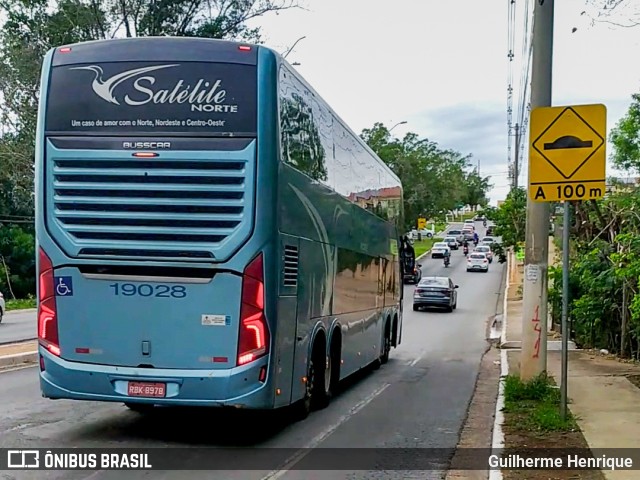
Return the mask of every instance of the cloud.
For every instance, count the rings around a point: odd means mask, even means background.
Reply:
[[[507,131],[505,106],[494,103],[484,104],[458,104],[434,109],[416,114],[409,120],[409,126],[421,136],[426,137],[435,142],[443,148],[455,150],[465,155],[472,154],[474,163],[480,161],[480,171],[482,175],[491,176],[491,182],[496,187],[508,184]]]

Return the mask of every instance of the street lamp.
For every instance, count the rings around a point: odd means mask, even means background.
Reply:
[[[402,121],[395,124],[390,130],[389,128],[389,133],[398,126],[401,125],[409,123],[406,121]]]

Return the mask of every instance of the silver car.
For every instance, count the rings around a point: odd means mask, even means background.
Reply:
[[[454,236],[449,236],[445,237],[444,242],[448,245],[450,249],[454,250],[458,250],[459,248],[459,244],[457,238]]]
[[[480,245],[474,248],[474,252],[484,253],[489,261],[489,263],[492,263],[493,259],[493,255],[490,246],[486,245]]]

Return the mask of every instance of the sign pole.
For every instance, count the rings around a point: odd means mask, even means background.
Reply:
[[[568,372],[568,339],[569,335],[568,328],[569,285],[570,261],[569,249],[570,231],[570,201],[564,201],[562,243],[563,284],[562,287],[562,316],[561,320],[562,336],[561,376],[561,395],[560,412],[563,422],[566,418],[567,412]]]

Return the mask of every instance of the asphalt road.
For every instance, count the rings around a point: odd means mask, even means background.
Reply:
[[[7,312],[4,316],[0,325],[0,344],[22,341],[36,338],[37,334],[37,330],[36,313],[34,309],[29,311],[11,312]]]
[[[412,312],[413,286],[405,286],[404,328],[402,345],[391,352],[391,360],[379,370],[362,376],[336,397],[328,408],[314,413],[304,421],[283,426],[277,421],[227,413],[166,411],[144,418],[121,405],[47,400],[40,397],[36,367],[0,374],[0,447],[20,448],[37,447],[212,447],[247,446],[290,448],[298,465],[305,463],[304,456],[314,447],[361,448],[454,448],[457,444],[474,387],[481,357],[487,346],[485,338],[487,319],[495,313],[504,266],[493,262],[488,273],[466,273],[464,254],[459,250],[453,252],[450,268],[444,268],[442,260],[422,259],[423,275],[448,275],[459,285],[458,309],[451,313],[435,311]],[[11,479],[181,479],[323,479],[442,478],[442,472],[394,471],[326,471],[314,473],[300,470],[272,469],[271,465],[263,471],[242,471],[238,465],[234,471],[145,472],[141,471],[67,471],[11,472]],[[190,455],[195,465],[201,453],[195,452]]]

